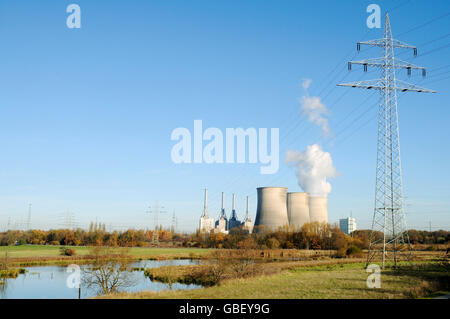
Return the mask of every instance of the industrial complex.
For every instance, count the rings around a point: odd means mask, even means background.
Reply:
[[[238,219],[236,209],[236,195],[233,193],[232,202],[232,208],[230,220],[227,218],[225,210],[225,194],[222,192],[222,199],[221,208],[217,221],[209,216],[208,205],[208,190],[205,189],[204,205],[203,212],[200,219],[199,228],[201,232],[228,233],[232,228],[242,227],[252,232],[255,227],[272,231],[288,226],[292,229],[299,229],[306,223],[313,222],[328,223],[327,197],[311,196],[305,192],[288,192],[287,187],[259,187],[257,190],[257,206],[255,223],[253,223],[250,217],[249,198],[247,195],[246,217],[243,223]]]

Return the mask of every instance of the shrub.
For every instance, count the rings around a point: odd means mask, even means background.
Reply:
[[[349,247],[346,252],[347,255],[361,254],[362,252],[360,248],[356,246],[353,245]]]
[[[275,249],[279,247],[280,245],[279,241],[275,238],[271,237],[273,238],[268,239],[267,242],[267,246],[272,249]]]
[[[137,244],[138,247],[144,247],[148,246],[146,242],[143,241],[139,241]]]
[[[336,253],[336,257],[338,258],[342,258],[346,257],[347,253],[346,249],[344,248],[339,248]]]
[[[18,269],[10,269],[8,270],[0,270],[0,278],[17,278],[19,274],[20,270]]]
[[[74,256],[76,253],[75,249],[65,247],[61,247],[60,250],[60,254],[63,256]]]

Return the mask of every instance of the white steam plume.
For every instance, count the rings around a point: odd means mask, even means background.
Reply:
[[[315,144],[307,146],[307,150],[301,153],[297,151],[287,150],[285,162],[290,166],[298,168],[296,173],[299,185],[304,191],[309,193],[312,196],[326,196],[330,193],[332,188],[330,183],[327,180],[327,178],[335,178],[338,174],[336,168],[334,167],[330,153],[323,151],[319,145]]]
[[[304,78],[306,79],[302,79],[302,84],[301,84],[304,90],[307,90],[310,86],[311,82],[312,84],[312,79]]]
[[[299,101],[301,105],[301,110],[303,114],[307,116],[309,121],[322,128],[322,131],[325,136],[327,136],[331,133],[328,125],[328,120],[326,117],[329,113],[327,107],[321,102],[321,98],[316,96],[312,96],[310,97],[307,91],[312,81],[311,79],[303,79],[302,84],[303,89],[306,91],[306,95],[302,97]]]

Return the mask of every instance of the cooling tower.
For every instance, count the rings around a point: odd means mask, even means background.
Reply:
[[[303,224],[310,222],[309,203],[309,198],[308,193],[302,192],[292,192],[287,194],[287,212],[288,216],[289,224],[291,228],[298,229],[303,226]]]
[[[283,187],[261,187],[257,189],[257,212],[255,222],[255,226],[263,226],[262,229],[276,230],[280,227],[288,225],[287,207],[286,203],[287,199],[287,188]]]
[[[310,221],[313,222],[328,222],[327,203],[327,197],[318,197],[310,196],[309,199],[309,211]]]

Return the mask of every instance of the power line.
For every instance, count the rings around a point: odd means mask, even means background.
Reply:
[[[302,122],[305,122],[305,118],[296,117],[294,120],[295,125],[291,126],[282,120],[280,127],[285,127],[290,126],[288,133],[281,136],[282,146],[286,146],[283,142],[288,137],[293,134]],[[252,174],[252,172],[249,168],[245,173],[233,179],[226,183],[222,190],[228,191],[244,178]],[[412,32],[421,28],[449,15],[450,13],[439,16],[419,25],[412,27],[403,33],[404,34]],[[320,86],[321,89],[318,95],[319,97],[325,92],[325,88],[331,84],[332,82],[319,81],[319,83],[327,83],[324,87]],[[430,44],[448,36],[450,34],[446,34],[435,39],[425,42],[424,45]],[[327,75],[325,79],[329,78],[339,69],[339,65],[336,65]],[[212,195],[213,201],[218,199],[220,195],[220,190]],[[335,88],[335,86],[333,86],[322,100],[322,102],[328,97]],[[398,9],[411,1],[406,1],[394,8]],[[296,134],[297,137],[308,131],[308,127],[305,127],[301,134]],[[347,94],[345,91],[336,101],[333,105],[338,102],[341,98]],[[367,121],[357,129],[359,129],[367,125],[371,121]],[[363,38],[367,36],[369,32],[373,30],[372,28],[364,33]],[[436,49],[425,52],[428,54],[434,53]],[[297,140],[294,139],[286,145],[289,146]],[[346,74],[340,80],[344,79],[349,74]],[[332,79],[332,80],[337,78],[336,74]],[[349,56],[351,52],[345,55],[345,56]],[[367,50],[361,50],[362,53]],[[393,12],[393,8],[389,11]],[[423,57],[422,53],[419,57]],[[292,119],[292,115],[288,119]],[[353,57],[357,55],[358,54],[354,54]],[[373,71],[365,73],[368,74]],[[347,136],[344,140],[348,139]],[[344,57],[343,61],[345,61],[345,57]],[[445,80],[444,78],[439,80]],[[356,130],[351,135],[353,135]]]
[[[438,17],[432,19],[424,23],[412,28],[407,31],[404,32],[397,35],[399,37],[404,35],[422,28],[443,18],[450,15],[450,12],[448,12]]]

